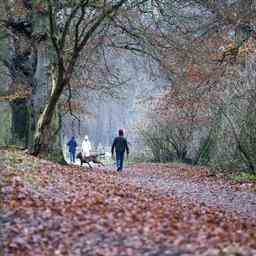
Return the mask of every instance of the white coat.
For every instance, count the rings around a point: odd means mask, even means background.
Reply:
[[[91,144],[88,138],[88,136],[85,136],[84,140],[82,142],[82,156],[85,157],[90,155],[90,154],[91,148],[92,150]]]

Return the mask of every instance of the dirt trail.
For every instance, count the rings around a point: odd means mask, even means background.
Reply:
[[[201,203],[211,207],[221,208],[222,210],[233,213],[234,212],[238,213],[242,217],[256,218],[256,193],[248,191],[237,191],[228,184],[219,184],[218,182],[200,179],[200,182],[192,179],[185,179],[172,173],[169,177],[165,175],[162,177],[158,170],[159,166],[151,167],[149,171],[140,171],[141,167],[134,166],[127,169],[120,175],[118,179],[120,183],[128,183],[144,189],[149,189],[162,194],[167,194],[176,196],[179,198]]]

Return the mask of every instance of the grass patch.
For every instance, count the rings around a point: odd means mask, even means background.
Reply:
[[[239,182],[256,182],[256,174],[252,174],[245,172],[243,172],[239,174],[232,177],[233,180]]]

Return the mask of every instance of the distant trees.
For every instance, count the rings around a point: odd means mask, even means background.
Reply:
[[[215,156],[213,157],[214,161],[225,167],[243,169],[255,173],[256,164],[255,153],[255,129],[256,125],[255,116],[255,94],[256,90],[255,85],[255,76],[256,72],[255,65],[255,52],[252,54],[246,54],[246,58],[243,62],[232,67],[229,71],[233,78],[229,77],[227,81],[223,81],[224,83],[228,83],[225,89],[225,96],[223,99],[220,109],[221,122],[217,136],[218,139],[215,140],[216,146]]]
[[[83,88],[88,91],[98,86],[109,94],[115,85],[112,80],[122,83],[118,78],[118,72],[114,73],[110,70],[106,60],[113,50],[118,54],[128,50],[147,58],[151,65],[158,64],[169,79],[166,91],[157,99],[152,101],[155,121],[148,126],[149,130],[143,129],[144,137],[154,152],[155,160],[160,161],[174,159],[183,161],[187,158],[193,158],[193,163],[221,162],[223,155],[229,163],[236,159],[238,168],[255,169],[254,147],[254,112],[255,99],[252,74],[254,74],[253,61],[255,50],[253,46],[256,35],[255,26],[255,3],[251,0],[224,1],[192,0],[178,1],[168,0],[140,1],[136,0],[98,1],[93,0],[61,1],[46,0],[28,1],[4,1],[0,4],[7,14],[1,21],[1,26],[6,28],[10,45],[10,57],[2,60],[9,70],[11,77],[10,95],[17,95],[10,101],[13,112],[13,136],[26,146],[33,145],[30,152],[36,155],[47,149],[52,133],[51,125],[58,103],[63,103],[61,110],[70,111],[80,108],[80,103],[72,98],[73,91]],[[40,114],[34,110],[33,92],[38,85],[35,76],[37,68],[39,42],[49,42],[49,57],[50,63],[48,73],[50,84],[50,92]],[[45,33],[38,32],[36,20],[40,18],[44,20]],[[105,69],[99,68],[100,61],[105,65]],[[96,78],[95,73],[100,74],[101,78]],[[104,86],[105,80],[110,86]]]
[[[142,131],[146,144],[159,154],[155,159],[166,159],[163,149],[168,144],[169,159],[175,159],[185,161],[186,157],[193,158],[193,164],[208,164],[225,168],[247,169],[255,173],[254,143],[255,125],[252,118],[254,111],[248,112],[249,107],[252,111],[254,105],[253,101],[255,89],[251,88],[255,72],[252,68],[255,39],[255,5],[253,1],[237,1],[230,3],[219,1],[186,1],[178,1],[174,2],[162,1],[157,3],[162,16],[158,19],[159,36],[155,41],[158,51],[160,62],[164,70],[170,75],[170,85],[162,96],[154,101],[153,110],[159,120],[154,123],[150,120],[148,127]],[[173,21],[174,17],[180,19],[180,23]],[[164,134],[172,134],[172,140]],[[177,152],[176,148],[182,148],[181,153]],[[176,10],[176,16],[172,15]],[[171,8],[163,8],[167,6]]]

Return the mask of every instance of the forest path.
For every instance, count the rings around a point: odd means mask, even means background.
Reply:
[[[127,168],[121,173],[116,172],[113,167],[96,168],[91,169],[78,166],[61,165],[48,161],[30,156],[19,151],[0,151],[0,245],[0,255],[11,256],[55,256],[151,256],[256,256],[255,236],[256,232],[256,223],[246,211],[238,213],[233,211],[234,206],[228,206],[227,201],[231,200],[229,194],[238,192],[247,194],[245,200],[250,200],[248,211],[255,209],[252,202],[248,195],[254,195],[247,190],[255,188],[255,184],[243,186],[235,184],[230,184],[226,181],[215,177],[209,177],[205,169],[182,165],[168,164],[138,164]],[[225,193],[224,205],[214,203],[214,196],[210,193]],[[215,192],[211,186],[211,182],[216,185]],[[248,206],[244,203],[244,209]]]
[[[256,221],[256,192],[255,183],[246,183],[244,184],[234,183],[220,179],[216,179],[216,177],[211,177],[206,173],[204,169],[198,169],[185,165],[177,165],[139,164],[126,168],[117,179],[120,183],[124,183],[134,185],[143,189],[149,189],[156,193],[167,195],[175,196],[180,199],[189,200],[195,203],[205,204],[207,206],[221,209],[230,213],[238,213],[241,217],[248,218],[254,218]]]

